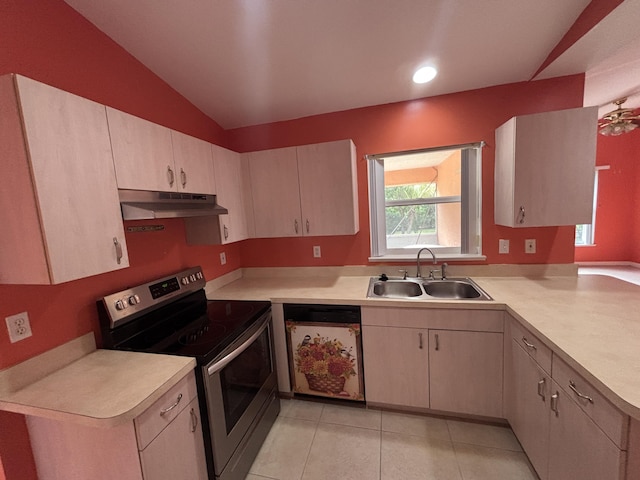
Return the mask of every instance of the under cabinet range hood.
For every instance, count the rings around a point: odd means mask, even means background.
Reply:
[[[184,193],[129,190],[119,189],[119,196],[123,220],[132,220],[208,216],[214,216],[228,213],[227,209],[217,204],[216,195],[204,194],[194,194]]]

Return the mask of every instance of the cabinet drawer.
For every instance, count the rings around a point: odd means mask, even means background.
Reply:
[[[620,449],[626,449],[628,425],[628,417],[619,410],[611,403],[589,383],[558,357],[554,355],[553,362],[553,378],[566,393],[568,397],[572,398],[578,405]]]
[[[197,392],[194,372],[192,371],[181,380],[142,414],[134,420],[138,445],[139,450],[143,450],[163,429],[167,427],[190,402],[197,396]]]
[[[552,356],[551,349],[545,345],[534,335],[526,329],[516,320],[511,317],[511,330],[512,338],[538,363],[540,367],[548,373],[551,374]]]
[[[450,309],[428,308],[378,307],[361,307],[362,325],[387,326],[406,328],[455,330],[496,332],[500,333],[504,331],[504,322],[503,311],[479,309]]]

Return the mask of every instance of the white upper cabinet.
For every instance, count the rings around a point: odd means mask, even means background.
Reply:
[[[112,108],[107,107],[107,112],[118,188],[138,190],[169,191],[209,194],[215,194],[215,185],[213,165],[210,144],[204,141],[172,130],[168,128]]]
[[[208,194],[216,194],[216,185],[214,167],[214,162],[212,153],[211,144],[203,140],[172,130],[171,135],[177,187],[179,192],[184,192]]]
[[[177,191],[177,180],[173,156],[171,133],[170,129],[112,108],[107,107],[107,112],[118,188],[125,189],[161,191]]]
[[[191,244],[228,244],[249,238],[249,230],[246,213],[246,204],[249,193],[245,185],[241,154],[216,145],[209,145],[214,160],[215,184],[217,203],[228,210],[228,214],[212,216],[185,218],[187,242]]]
[[[297,147],[299,184],[303,226],[303,234],[311,236],[320,235],[345,235],[358,233],[359,228],[357,178],[355,145],[349,140],[338,141]]]
[[[584,224],[592,222],[593,196],[597,131],[597,107],[564,110],[514,117],[501,126],[496,131],[495,180],[495,224],[512,227],[530,227]]]
[[[296,147],[283,148],[247,153],[246,158],[248,162],[253,206],[253,221],[255,225],[255,238],[302,236],[302,217],[300,207],[300,201]]]
[[[0,145],[6,177],[0,196],[0,221],[4,227],[0,238],[0,284],[56,284],[128,267],[128,261],[105,109],[102,105],[18,75],[0,76]]]
[[[245,154],[248,164],[253,204],[253,220],[255,224],[255,237],[318,236],[355,234],[359,231],[355,147],[351,140],[331,142],[255,152]]]

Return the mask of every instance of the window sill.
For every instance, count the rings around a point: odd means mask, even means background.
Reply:
[[[436,255],[437,262],[448,261],[486,261],[486,256],[479,254],[440,254],[442,255]],[[412,254],[410,255],[388,255],[372,257],[368,258],[369,262],[387,262],[391,263],[396,262],[403,262],[407,261],[414,262],[416,261],[416,254]],[[432,261],[431,257],[427,252],[421,256],[421,260]]]

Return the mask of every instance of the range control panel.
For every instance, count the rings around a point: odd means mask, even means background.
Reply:
[[[206,281],[201,267],[193,267],[172,275],[102,297],[101,301],[110,319],[110,327],[114,328],[153,309],[169,300],[204,288]]]

